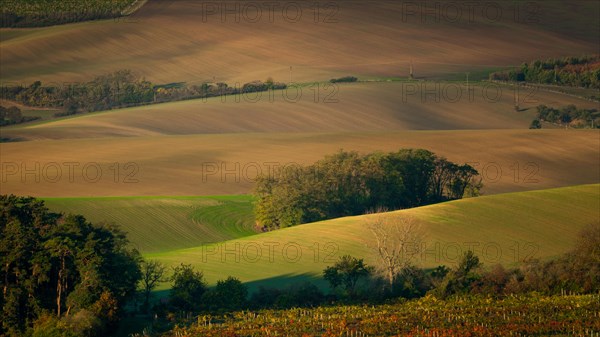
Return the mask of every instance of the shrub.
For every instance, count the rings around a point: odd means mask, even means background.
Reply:
[[[242,309],[247,306],[247,298],[248,292],[246,286],[238,279],[230,276],[225,280],[219,280],[215,288],[208,291],[204,294],[202,302],[205,307],[210,310],[215,310],[232,311]]]
[[[345,295],[351,298],[355,297],[356,293],[356,287],[358,282],[361,278],[365,278],[370,275],[371,269],[365,264],[363,259],[358,259],[345,254],[332,266],[326,268],[323,272],[324,279],[328,281],[332,289],[335,289],[341,286],[344,289]]]
[[[434,291],[434,294],[443,298],[456,294],[462,294],[470,292],[473,288],[476,282],[481,278],[480,269],[482,265],[481,264],[478,257],[470,250],[462,255],[457,266],[446,275],[444,279]]]
[[[346,76],[344,77],[331,79],[329,82],[332,83],[338,83],[347,82],[347,83],[351,82],[355,82],[359,79],[357,77],[351,76]]]
[[[534,119],[531,123],[529,127],[529,129],[541,129],[542,127],[541,123],[539,119]]]
[[[203,273],[195,270],[191,265],[183,264],[174,268],[172,277],[173,285],[170,294],[170,301],[172,306],[177,309],[187,311],[199,311],[201,307],[201,300],[202,296],[206,291],[207,287],[203,279]]]

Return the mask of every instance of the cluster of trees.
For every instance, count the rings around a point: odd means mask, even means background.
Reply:
[[[99,76],[90,82],[65,84],[61,86],[43,86],[41,82],[37,81],[28,86],[5,86],[0,89],[3,98],[16,101],[28,106],[47,107],[62,109],[64,111],[56,114],[56,116],[62,116],[75,114],[79,112],[88,112],[123,107],[152,102],[154,97],[154,92],[152,83],[136,76],[130,70],[120,70],[108,75]]]
[[[33,116],[23,116],[22,112],[18,107],[14,106],[7,108],[0,106],[0,126],[2,126],[22,123],[39,119],[41,117]]]
[[[145,287],[146,283],[142,282],[141,293],[145,299],[142,308],[147,312],[151,307],[153,313],[158,314],[162,317],[173,317],[177,313],[187,317],[190,313],[224,313],[251,308],[255,309],[264,308],[289,308],[301,306],[315,306],[321,304],[327,298],[319,288],[310,282],[294,283],[285,288],[272,288],[260,286],[256,292],[249,296],[248,287],[238,279],[230,276],[225,279],[217,281],[215,287],[209,288],[201,271],[196,271],[192,265],[182,264],[173,268],[171,275],[167,277],[165,266],[156,261],[149,261],[142,264],[142,274],[147,275],[153,275],[152,279],[158,279],[171,282],[171,289],[169,293],[168,301],[162,301],[150,306],[148,299],[151,291],[156,285]],[[144,266],[153,266],[150,270]]]
[[[265,82],[256,81],[236,87],[230,87],[225,83],[194,85],[190,86],[180,83],[161,85],[156,85],[136,75],[129,70],[120,70],[110,74],[99,76],[90,82],[65,84],[61,86],[43,86],[41,82],[37,81],[28,86],[6,86],[0,87],[0,94],[2,98],[19,102],[27,106],[50,107],[63,110],[55,115],[56,117],[71,115],[82,112],[87,112],[134,106],[153,103],[159,103],[178,100],[219,96],[287,88],[285,84],[275,82],[270,78]]]
[[[540,129],[542,126],[541,122],[543,121],[564,126],[568,126],[580,128],[590,127],[595,128],[600,128],[600,112],[596,109],[579,109],[574,105],[570,105],[566,106],[561,109],[557,109],[543,105],[539,105],[537,108],[537,116],[532,122],[530,126],[531,129]]]
[[[537,60],[529,63],[523,63],[520,68],[507,71],[494,72],[490,75],[490,79],[498,81],[525,82],[560,85],[578,87],[593,88],[600,89],[600,56],[596,55],[594,56],[572,57],[567,57],[560,59]]]
[[[209,288],[204,279],[203,273],[194,269],[191,265],[181,264],[172,269],[172,275],[168,277],[163,277],[163,281],[167,280],[171,281],[171,288],[167,302],[156,303],[153,307],[154,312],[166,316],[173,312],[182,313],[197,313],[202,312],[221,313],[252,308],[289,308],[301,306],[315,306],[323,303],[326,297],[317,286],[309,282],[293,283],[285,288],[273,288],[260,286],[256,292],[249,296],[248,287],[237,278],[230,276],[223,280],[217,281],[215,287]],[[150,308],[146,300],[145,308]],[[158,263],[152,260],[151,264]]]
[[[167,302],[157,303],[153,308],[156,313],[166,316],[173,312],[182,313],[197,313],[201,312],[222,313],[251,308],[255,309],[264,308],[285,308],[314,306],[323,304],[325,300],[335,298],[326,296],[317,286],[309,282],[303,282],[293,283],[284,288],[274,288],[261,286],[250,297],[247,287],[237,278],[230,276],[223,280],[217,281],[216,287],[210,288],[206,284],[202,271],[196,271],[191,265],[181,264],[173,269],[172,276],[168,278],[172,285]]]
[[[579,235],[575,248],[558,258],[545,261],[536,259],[524,261],[519,267],[507,269],[498,263],[487,270],[473,251],[468,251],[463,254],[454,268],[443,266],[427,270],[408,265],[399,270],[390,286],[386,271],[365,265],[363,260],[348,256],[341,257],[338,262],[323,271],[324,278],[329,281],[332,289],[337,290],[336,298],[365,301],[380,301],[391,298],[415,298],[431,294],[439,298],[446,298],[453,295],[480,294],[496,297],[522,293],[537,292],[548,295],[555,295],[571,293],[595,293],[600,291],[600,223],[594,223],[584,228]]]
[[[32,0],[28,1],[7,1],[3,3],[0,13],[0,27],[31,27],[48,26],[83,21],[113,18],[121,16],[123,11],[135,1],[131,0],[85,0],[73,1],[51,0]]]
[[[344,77],[331,79],[329,82],[332,83],[352,82],[356,82],[358,79],[357,77],[351,76],[346,76]]]
[[[369,210],[378,208],[397,209],[414,207],[447,200],[459,199],[466,195],[477,195],[482,185],[476,170],[468,164],[461,165],[453,163],[426,150],[420,149],[405,149],[392,153],[373,153],[365,155],[343,151],[325,158],[312,165],[304,167],[296,165],[283,167],[274,174],[257,176],[255,191],[257,198],[255,213],[257,222],[264,230],[268,230],[343,216],[363,214]]]
[[[240,86],[237,85],[232,87],[225,83],[219,82],[213,84],[209,83],[204,83],[200,85],[196,85],[186,86],[182,84],[162,86],[155,86],[155,102],[164,102],[188,99],[214,97],[218,96],[231,95],[264,91],[281,89],[285,89],[287,85],[283,83],[273,81],[271,77],[264,82],[260,81],[249,82]]]
[[[139,264],[141,259],[138,252],[129,248],[125,234],[110,224],[93,225],[80,215],[63,215],[50,212],[42,202],[30,197],[19,197],[12,195],[1,195],[0,200],[0,273],[2,320],[0,326],[0,336],[19,336],[29,334],[36,336],[102,336],[117,323],[125,304],[135,293],[141,274]]]
[[[166,277],[166,268],[160,263],[156,261],[145,262],[145,266],[152,266],[151,270],[142,266],[143,273],[153,279],[163,281],[171,281],[171,289],[169,295],[168,302],[163,302],[156,304],[153,308],[155,312],[163,314],[170,312],[215,312],[232,311],[249,307],[247,287],[238,279],[233,277],[218,281],[215,287],[209,288],[204,279],[202,271],[197,271],[190,265],[182,263],[172,269],[172,276]],[[147,283],[143,282],[142,293],[144,296],[144,303],[142,307],[145,311],[150,308],[149,302],[150,292],[155,288],[156,284],[146,287]]]
[[[518,268],[507,269],[498,264],[494,266],[489,270],[484,270],[478,258],[472,253],[467,253],[455,270],[449,272],[442,282],[436,285],[435,294],[445,297],[455,294],[484,294],[498,296],[520,293],[535,292],[551,295],[570,293],[597,293],[600,289],[600,224],[596,223],[587,226],[580,232],[576,246],[569,252],[558,258],[546,261],[535,259],[525,261]]]

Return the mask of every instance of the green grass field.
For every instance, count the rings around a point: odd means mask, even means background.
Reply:
[[[248,236],[256,233],[253,228],[254,224],[254,217],[252,211],[252,200],[250,196],[241,195],[237,196],[192,197],[133,197],[45,198],[46,205],[52,210],[67,213],[83,214],[88,220],[94,223],[105,222],[118,224],[127,233],[130,240],[137,249],[144,253],[148,253],[166,251]]]
[[[425,231],[425,244],[426,252],[415,261],[420,267],[432,267],[442,264],[453,265],[461,252],[471,247],[487,267],[494,264],[514,265],[527,258],[547,258],[559,255],[570,249],[580,228],[585,225],[599,220],[600,184],[504,194],[467,199],[388,213],[393,217],[410,217],[421,223]],[[370,248],[374,243],[366,224],[372,215],[341,218],[298,226],[209,245],[166,252],[145,254],[147,259],[156,259],[170,266],[188,262],[203,272],[211,284],[230,275],[249,283],[252,288],[258,285],[280,285],[286,282],[310,279],[318,281],[321,271],[342,255],[347,254],[364,258],[369,263],[374,263],[373,254]]]

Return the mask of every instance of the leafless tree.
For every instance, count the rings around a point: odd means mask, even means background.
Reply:
[[[379,267],[392,288],[396,277],[403,268],[410,266],[417,255],[421,252],[424,233],[420,224],[412,217],[407,215],[386,213],[384,209],[380,209],[375,212],[371,212],[367,217],[366,224],[373,235],[375,239],[375,244],[370,246],[375,252]]]

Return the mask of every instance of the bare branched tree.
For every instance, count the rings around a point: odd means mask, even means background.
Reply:
[[[385,209],[378,209],[367,217],[367,226],[372,233],[375,239],[375,245],[370,247],[375,251],[379,267],[392,288],[397,275],[404,268],[410,266],[415,258],[421,251],[424,238],[424,233],[420,224],[412,217],[406,215],[385,213]]]

